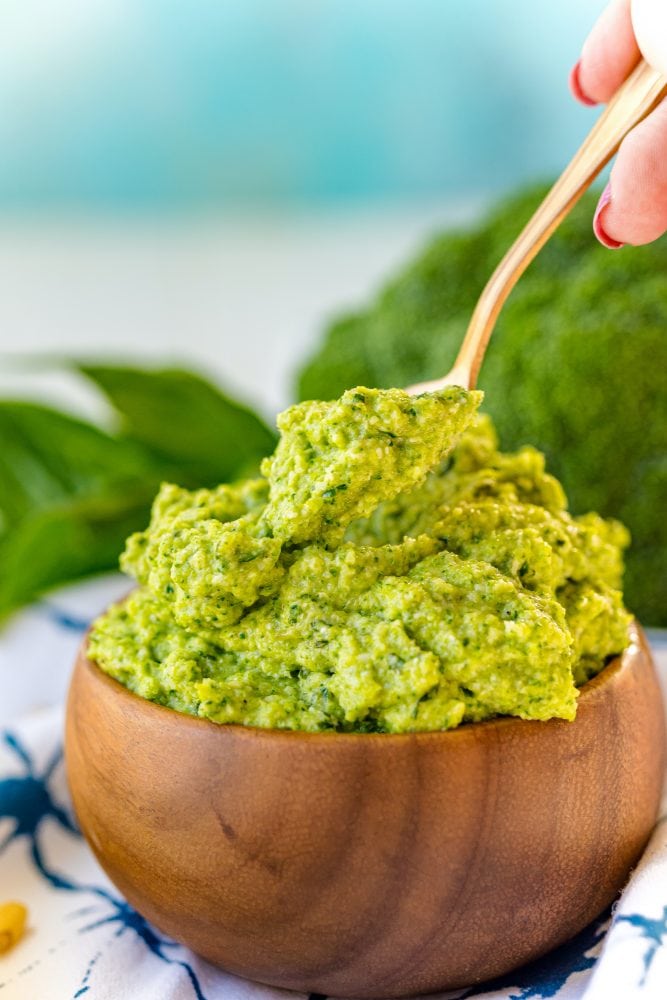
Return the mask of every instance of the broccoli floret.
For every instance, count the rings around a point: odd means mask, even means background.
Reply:
[[[563,482],[575,513],[593,509],[627,523],[634,543],[627,557],[626,603],[648,624],[667,625],[667,330],[667,241],[611,255],[596,243],[590,231],[596,195],[588,195],[561,226],[518,284],[500,317],[479,381],[505,449],[531,443],[547,453],[550,470]],[[451,367],[475,301],[490,273],[544,193],[533,189],[503,203],[484,224],[469,232],[446,233],[435,240],[416,261],[386,287],[366,311],[347,316],[328,329],[322,348],[299,375],[298,398],[333,398],[357,383],[378,387],[402,386],[441,375]]]

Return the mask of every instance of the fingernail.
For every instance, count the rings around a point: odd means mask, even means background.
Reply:
[[[602,220],[602,215],[604,211],[609,205],[611,201],[611,187],[608,182],[602,193],[595,211],[593,222],[593,230],[596,237],[601,244],[609,249],[621,249],[625,244],[617,241],[610,237],[604,230]]]
[[[579,60],[571,70],[569,78],[569,87],[574,97],[581,103],[587,106],[595,106],[598,102],[587,95],[584,91],[581,85],[580,78],[581,60]]]

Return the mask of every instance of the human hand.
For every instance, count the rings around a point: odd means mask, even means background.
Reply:
[[[633,129],[622,143],[612,170],[610,180],[602,194],[595,213],[593,226],[595,234],[602,244],[615,250],[626,244],[639,245],[651,242],[667,231],[667,100],[663,100],[648,117]],[[612,0],[593,28],[583,47],[581,57],[570,74],[570,89],[577,99],[588,106],[609,101],[641,57],[631,17],[631,0]],[[660,17],[655,24],[661,20],[667,32],[667,22]],[[667,48],[666,36],[662,48]]]

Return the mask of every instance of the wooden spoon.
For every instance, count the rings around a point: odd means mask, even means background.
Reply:
[[[578,151],[494,271],[478,300],[453,368],[443,378],[411,386],[406,390],[412,394],[438,390],[449,384],[474,389],[489,340],[502,306],[519,278],[560,223],[617,151],[624,137],[652,111],[667,92],[667,78],[642,59],[600,116]]]

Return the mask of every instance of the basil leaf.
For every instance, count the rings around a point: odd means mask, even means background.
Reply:
[[[37,596],[50,587],[68,582],[89,574],[108,570],[115,567],[127,536],[147,521],[155,487],[154,483],[137,489],[135,493],[119,492],[83,504],[69,503],[34,511],[0,539],[0,619]]]
[[[260,460],[275,449],[276,436],[250,409],[232,400],[216,387],[193,372],[177,369],[145,370],[133,367],[85,364],[77,368],[105,394],[121,418],[121,432],[124,437],[148,447],[165,468],[165,478],[176,478],[185,485],[209,486],[238,477],[246,470],[256,470]]]
[[[120,432],[114,434],[54,409],[21,401],[0,401],[0,619],[47,588],[92,573],[115,567],[127,535],[146,525],[153,496],[165,478],[192,487],[217,484],[256,470],[261,458],[273,451],[275,436],[258,417],[194,373],[173,369],[154,371],[112,365],[84,365],[78,369],[103,391],[120,417]]]
[[[129,441],[118,440],[91,425],[50,408],[30,403],[0,401],[0,617],[29,600],[46,587],[115,565],[126,535],[147,519],[151,500],[161,478],[161,468],[146,450]]]

